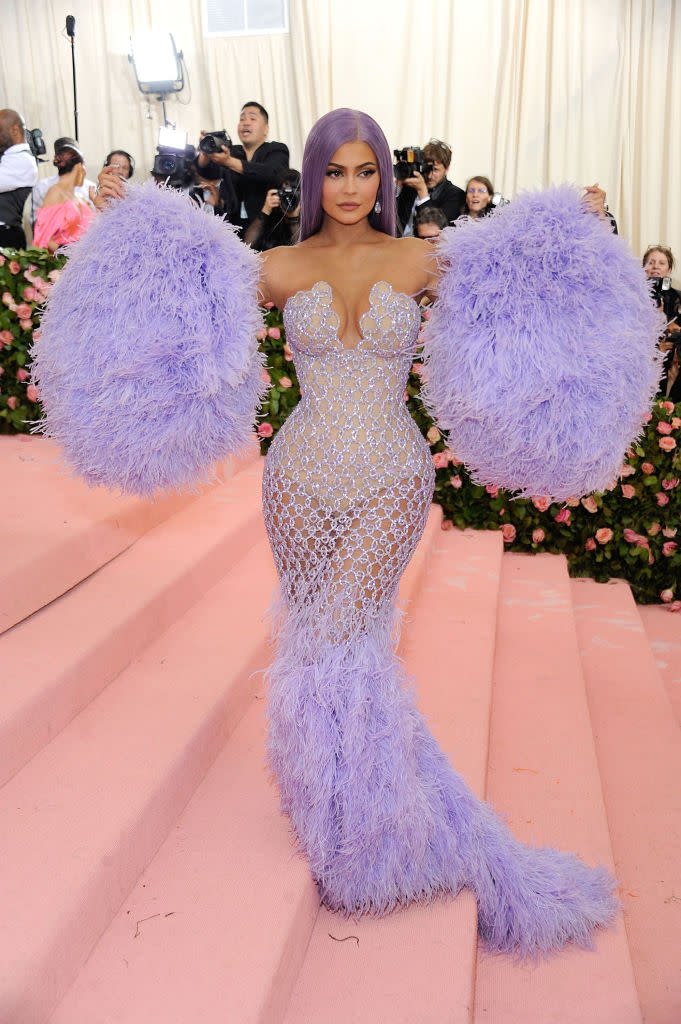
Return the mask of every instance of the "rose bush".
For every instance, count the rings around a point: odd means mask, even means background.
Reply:
[[[603,582],[612,577],[627,579],[639,603],[663,602],[673,611],[681,610],[681,543],[676,536],[681,520],[681,407],[664,400],[656,403],[647,418],[640,439],[627,455],[619,477],[606,491],[562,504],[553,503],[543,494],[528,500],[514,500],[507,491],[475,484],[424,409],[420,399],[422,363],[414,361],[405,394],[408,409],[430,446],[436,471],[435,501],[443,507],[445,530],[453,527],[502,530],[505,550],[564,553],[572,575],[589,576]],[[64,261],[37,249],[24,253],[4,249],[0,271],[0,432],[28,431],[25,420],[41,418],[38,396],[25,375],[32,330],[39,322],[40,306]],[[267,363],[262,378],[271,386],[259,412],[258,434],[263,455],[301,395],[299,384],[279,309],[268,306],[258,338]],[[19,314],[21,305],[29,305],[31,329],[22,328]]]
[[[65,261],[65,256],[53,256],[47,250],[31,248],[27,250],[1,249],[0,257],[0,434],[24,432],[30,429],[27,421],[40,419],[42,414],[37,390],[29,381],[28,367],[33,333],[39,323],[42,306]]]

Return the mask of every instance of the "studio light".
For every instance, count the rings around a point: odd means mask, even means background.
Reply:
[[[148,96],[155,94],[163,107],[164,122],[167,124],[165,98],[170,93],[180,92],[184,87],[183,54],[177,50],[172,33],[149,32],[130,36],[130,50],[129,59],[135,72],[138,87],[141,93]]]

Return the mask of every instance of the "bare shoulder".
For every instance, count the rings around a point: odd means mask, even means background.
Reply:
[[[425,293],[431,292],[435,286],[439,275],[438,270],[437,249],[431,242],[415,237],[404,237],[390,240],[395,244],[400,265],[408,268],[418,282],[418,288]]]
[[[291,248],[282,246],[271,249],[259,255],[260,272],[259,277],[259,292],[262,303],[272,301],[279,307],[281,295],[286,292],[286,280],[290,270]]]

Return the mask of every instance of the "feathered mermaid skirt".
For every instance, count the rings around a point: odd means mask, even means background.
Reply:
[[[617,910],[612,879],[604,868],[590,868],[573,855],[520,844],[493,811],[473,794],[442,753],[416,707],[411,685],[395,652],[395,600],[400,577],[422,533],[430,505],[429,482],[417,477],[333,512],[300,485],[266,470],[264,492],[266,523],[282,586],[281,606],[276,629],[277,652],[269,674],[269,760],[279,787],[282,808],[289,816],[326,906],[352,915],[386,913],[396,906],[471,887],[478,901],[479,932],[489,949],[529,957],[557,950],[569,942],[591,947],[593,929],[611,922]]]

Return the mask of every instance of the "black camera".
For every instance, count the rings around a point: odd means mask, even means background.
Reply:
[[[46,153],[46,148],[41,129],[26,129],[25,135],[26,141],[34,158],[39,162],[39,157]]]
[[[199,150],[207,155],[213,155],[221,152],[223,146],[231,148],[232,144],[232,140],[225,130],[207,132],[199,142]]]
[[[185,187],[191,179],[192,170],[191,166],[197,154],[193,146],[187,145],[184,151],[180,151],[160,146],[157,149],[152,172],[152,176],[166,178],[168,183],[171,187]]]
[[[395,158],[394,172],[395,178],[399,181],[403,181],[412,176],[416,172],[420,173],[424,178],[433,168],[433,161],[427,161],[423,152],[419,147],[407,147],[400,150],[393,150]]]
[[[276,190],[279,197],[281,210],[287,214],[293,213],[300,203],[300,186],[287,184]]]

